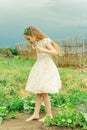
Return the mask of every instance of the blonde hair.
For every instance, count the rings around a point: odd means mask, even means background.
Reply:
[[[62,53],[60,48],[58,44],[53,41],[52,40],[51,44],[56,50],[58,52],[58,56],[62,56]]]
[[[37,28],[33,26],[29,26],[25,28],[24,31],[24,35],[30,35],[30,36],[34,35],[36,37],[37,43],[40,39],[41,40],[48,37],[49,36],[47,36]],[[58,53],[58,56],[62,56],[60,48],[57,44],[57,42],[56,44],[53,40],[51,43]],[[31,51],[33,49],[30,44]]]
[[[48,37],[37,28],[33,26],[28,26],[30,27],[26,27],[24,30],[24,35],[30,35],[30,36],[34,35],[35,36],[37,41],[41,40],[42,39]]]

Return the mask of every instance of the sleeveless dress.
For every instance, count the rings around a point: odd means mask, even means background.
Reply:
[[[61,81],[58,69],[55,64],[53,60],[51,55],[46,53],[40,53],[37,51],[37,47],[41,47],[46,48],[46,47],[49,43],[50,45],[52,41],[50,38],[45,38],[36,43],[35,44],[36,51],[37,55],[37,59],[33,67],[32,68],[30,73],[29,76],[26,86],[25,90],[30,92],[31,93],[37,94],[42,93],[58,93],[60,88],[62,87]]]

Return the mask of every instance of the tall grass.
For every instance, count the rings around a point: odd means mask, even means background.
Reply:
[[[17,56],[16,58],[16,56],[13,58],[1,58],[0,56],[0,89],[1,89],[0,93],[1,93],[0,95],[2,95],[2,92],[3,90],[5,95],[10,95],[12,92],[18,94],[16,93],[20,93],[19,89],[20,90],[22,91],[22,88],[24,91],[25,86],[28,76],[33,64],[34,64],[35,61],[33,60],[21,59]]]
[[[27,58],[22,59],[17,56],[16,56],[12,58],[4,58],[0,57],[0,88],[1,92],[0,90],[0,95],[5,95],[9,97],[10,95],[14,94],[22,96],[26,96],[27,94],[27,92],[25,92],[25,88],[28,77],[33,65],[34,65],[35,61],[36,60],[25,59]],[[87,90],[87,72],[81,72],[74,68],[70,67],[66,68],[58,68],[62,82],[62,89],[60,91],[64,93],[68,93],[72,90],[70,89],[79,89],[85,91]]]

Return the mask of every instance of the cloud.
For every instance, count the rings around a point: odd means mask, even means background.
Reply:
[[[81,26],[79,25],[83,26],[83,25],[87,26],[87,14],[86,16],[87,12],[87,9],[86,4],[87,6],[87,1],[85,0],[76,0],[78,1],[72,0],[58,0],[60,1],[54,0],[54,2],[48,6],[48,8],[44,11],[47,12],[47,10],[51,10],[48,12],[48,16],[47,19],[48,19],[52,22],[56,24],[54,25],[65,26]]]
[[[52,0],[43,0],[45,1],[38,0],[34,1],[36,0],[1,0],[0,3],[0,8],[3,9],[4,7],[4,11],[8,9],[9,10],[15,10],[15,12],[17,8],[17,10],[22,8],[25,9],[23,8],[28,9],[26,8],[30,9],[34,8],[32,9],[40,7],[50,2]]]
[[[4,1],[0,1],[1,20],[0,22],[6,21],[7,18],[7,22],[10,19],[14,20],[15,22],[16,23],[15,19],[17,18],[19,21],[19,19],[26,23],[26,19],[32,22],[32,23],[36,23],[33,21],[35,20],[38,25],[38,21],[41,25],[40,21],[44,23],[49,23],[50,27],[51,26],[54,24],[60,27],[61,26],[69,26],[86,25],[87,23],[87,14],[86,16],[87,9],[86,4],[87,6],[87,0],[53,0],[43,0],[45,1],[39,0],[21,0],[2,0]]]
[[[0,3],[0,36],[1,36],[0,40],[6,38],[10,40],[17,41],[15,40],[21,39],[24,27],[28,25],[34,25],[38,27],[44,32],[49,35],[53,37],[58,36],[56,35],[60,32],[62,36],[66,36],[66,34],[69,35],[71,31],[72,33],[70,34],[74,34],[74,32],[82,33],[87,32],[86,30],[87,26],[87,0],[1,0]],[[59,36],[61,37],[60,34]],[[67,34],[66,32],[67,30]]]

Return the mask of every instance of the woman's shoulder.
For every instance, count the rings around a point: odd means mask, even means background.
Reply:
[[[41,41],[46,42],[52,42],[52,40],[48,37],[45,38]]]
[[[49,37],[45,37],[47,38],[44,38],[37,42],[36,45],[43,45],[43,46],[47,45],[47,44],[52,42],[52,41]]]

